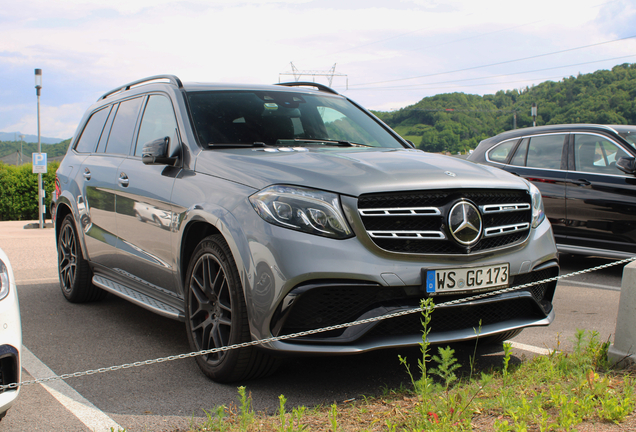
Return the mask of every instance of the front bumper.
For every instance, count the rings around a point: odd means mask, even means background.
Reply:
[[[510,263],[511,286],[558,275],[557,254],[550,225],[547,221],[531,231],[528,239],[522,244],[502,250],[464,255],[423,255],[391,253],[378,248],[354,225],[356,237],[344,240],[328,239],[269,225],[256,216],[242,225],[255,228],[245,232],[249,254],[243,262],[251,264],[245,268],[246,298],[253,340],[257,340],[330,326],[417,308],[427,295],[422,286],[422,270]],[[436,343],[467,340],[489,335],[526,327],[548,325],[554,318],[551,302],[556,282],[542,286],[473,301],[466,304],[440,307],[433,312],[429,341]],[[290,353],[335,354],[357,353],[382,348],[417,345],[422,339],[421,314],[413,313],[402,317],[291,339],[263,344],[264,349]],[[435,300],[438,304],[455,298],[471,296],[470,292],[454,297],[440,296]]]
[[[363,282],[343,281],[327,283],[304,285],[292,290],[281,304],[272,322],[272,332],[274,336],[286,335],[334,326],[360,320],[388,315],[398,312],[417,309],[420,305],[420,299],[428,296],[421,287],[384,287]],[[434,343],[461,341],[526,327],[548,325],[555,318],[551,302],[557,281],[540,284],[514,291],[456,304],[446,304],[452,301],[472,296],[471,293],[449,296],[439,296],[435,298],[436,307],[431,316],[429,342]],[[422,341],[421,313],[415,312],[410,314],[344,328],[340,328],[274,343],[277,350],[311,353],[337,352],[342,353],[355,353],[379,348],[416,345]],[[550,278],[558,275],[558,264],[552,260],[533,272],[515,276],[510,285],[517,286]]]

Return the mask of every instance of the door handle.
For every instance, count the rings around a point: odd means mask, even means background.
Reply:
[[[125,173],[121,173],[119,178],[118,179],[118,183],[123,187],[128,187],[129,183],[129,179]]]
[[[590,186],[591,184],[590,182],[585,179],[577,179],[579,180],[574,180],[571,182],[579,186]]]
[[[87,168],[86,167],[83,173],[83,177],[84,175],[85,180],[90,180],[91,178],[91,174],[89,169]]]

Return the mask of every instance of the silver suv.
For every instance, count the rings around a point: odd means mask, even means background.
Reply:
[[[55,218],[60,281],[63,294],[71,303],[98,300],[109,292],[162,315],[185,322],[191,349],[197,351],[312,330],[419,307],[422,298],[435,297],[438,303],[558,275],[557,251],[538,189],[526,181],[497,169],[417,150],[365,109],[329,88],[315,83],[291,83],[269,86],[183,83],[175,76],[165,75],[143,79],[109,91],[88,109],[56,174],[59,193]],[[204,374],[218,382],[252,378],[272,373],[285,353],[346,354],[421,343],[422,333],[419,313],[395,318],[195,357]],[[473,339],[481,321],[481,337],[492,341],[510,338],[528,326],[548,325],[553,319],[554,281],[466,303],[436,308],[432,316],[430,342],[435,343]]]

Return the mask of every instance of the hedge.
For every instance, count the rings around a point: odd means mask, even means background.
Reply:
[[[5,164],[0,161],[0,221],[21,220],[39,220],[37,196],[38,195],[37,174],[32,173],[32,164],[26,164],[19,166]],[[44,203],[46,207],[46,213],[45,218],[50,218],[50,200],[55,187],[55,172],[59,166],[59,162],[55,161],[48,164],[47,173],[42,175],[46,194],[44,199]]]

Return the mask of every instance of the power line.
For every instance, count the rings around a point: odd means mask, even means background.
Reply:
[[[561,79],[563,78],[562,74],[557,76],[548,77],[533,79],[527,79],[511,81],[500,82],[494,83],[487,83],[467,85],[459,85],[453,86],[453,88],[458,87],[456,88],[471,87],[481,87],[490,85],[501,84],[509,84],[522,82],[535,81],[557,79]],[[448,89],[450,86],[444,86],[442,87],[431,87],[425,88],[428,90],[444,89]],[[392,91],[396,89],[390,89],[379,87],[372,90],[382,91],[387,90]],[[351,89],[354,90],[370,90],[368,89]]]
[[[579,50],[616,42],[629,39],[636,38],[636,35],[630,36],[608,41],[577,47],[567,49],[548,53],[531,56],[512,60],[505,61],[484,65],[450,71],[405,78],[359,84],[354,84],[350,87],[356,87],[366,85],[371,85],[389,83],[436,76],[478,69],[493,66],[507,64],[532,59]]]
[[[635,55],[630,55],[592,61],[546,68],[525,71],[506,74],[495,75],[477,78],[470,78],[458,80],[439,81],[426,84],[418,84],[384,87],[357,88],[353,90],[366,90],[370,89],[377,90],[389,90],[412,89],[426,89],[433,85],[444,84],[450,84],[469,81],[483,80],[487,79],[503,77],[551,70],[584,65],[618,60],[632,57],[636,57],[636,53]],[[491,83],[480,84],[483,85],[488,85]]]

